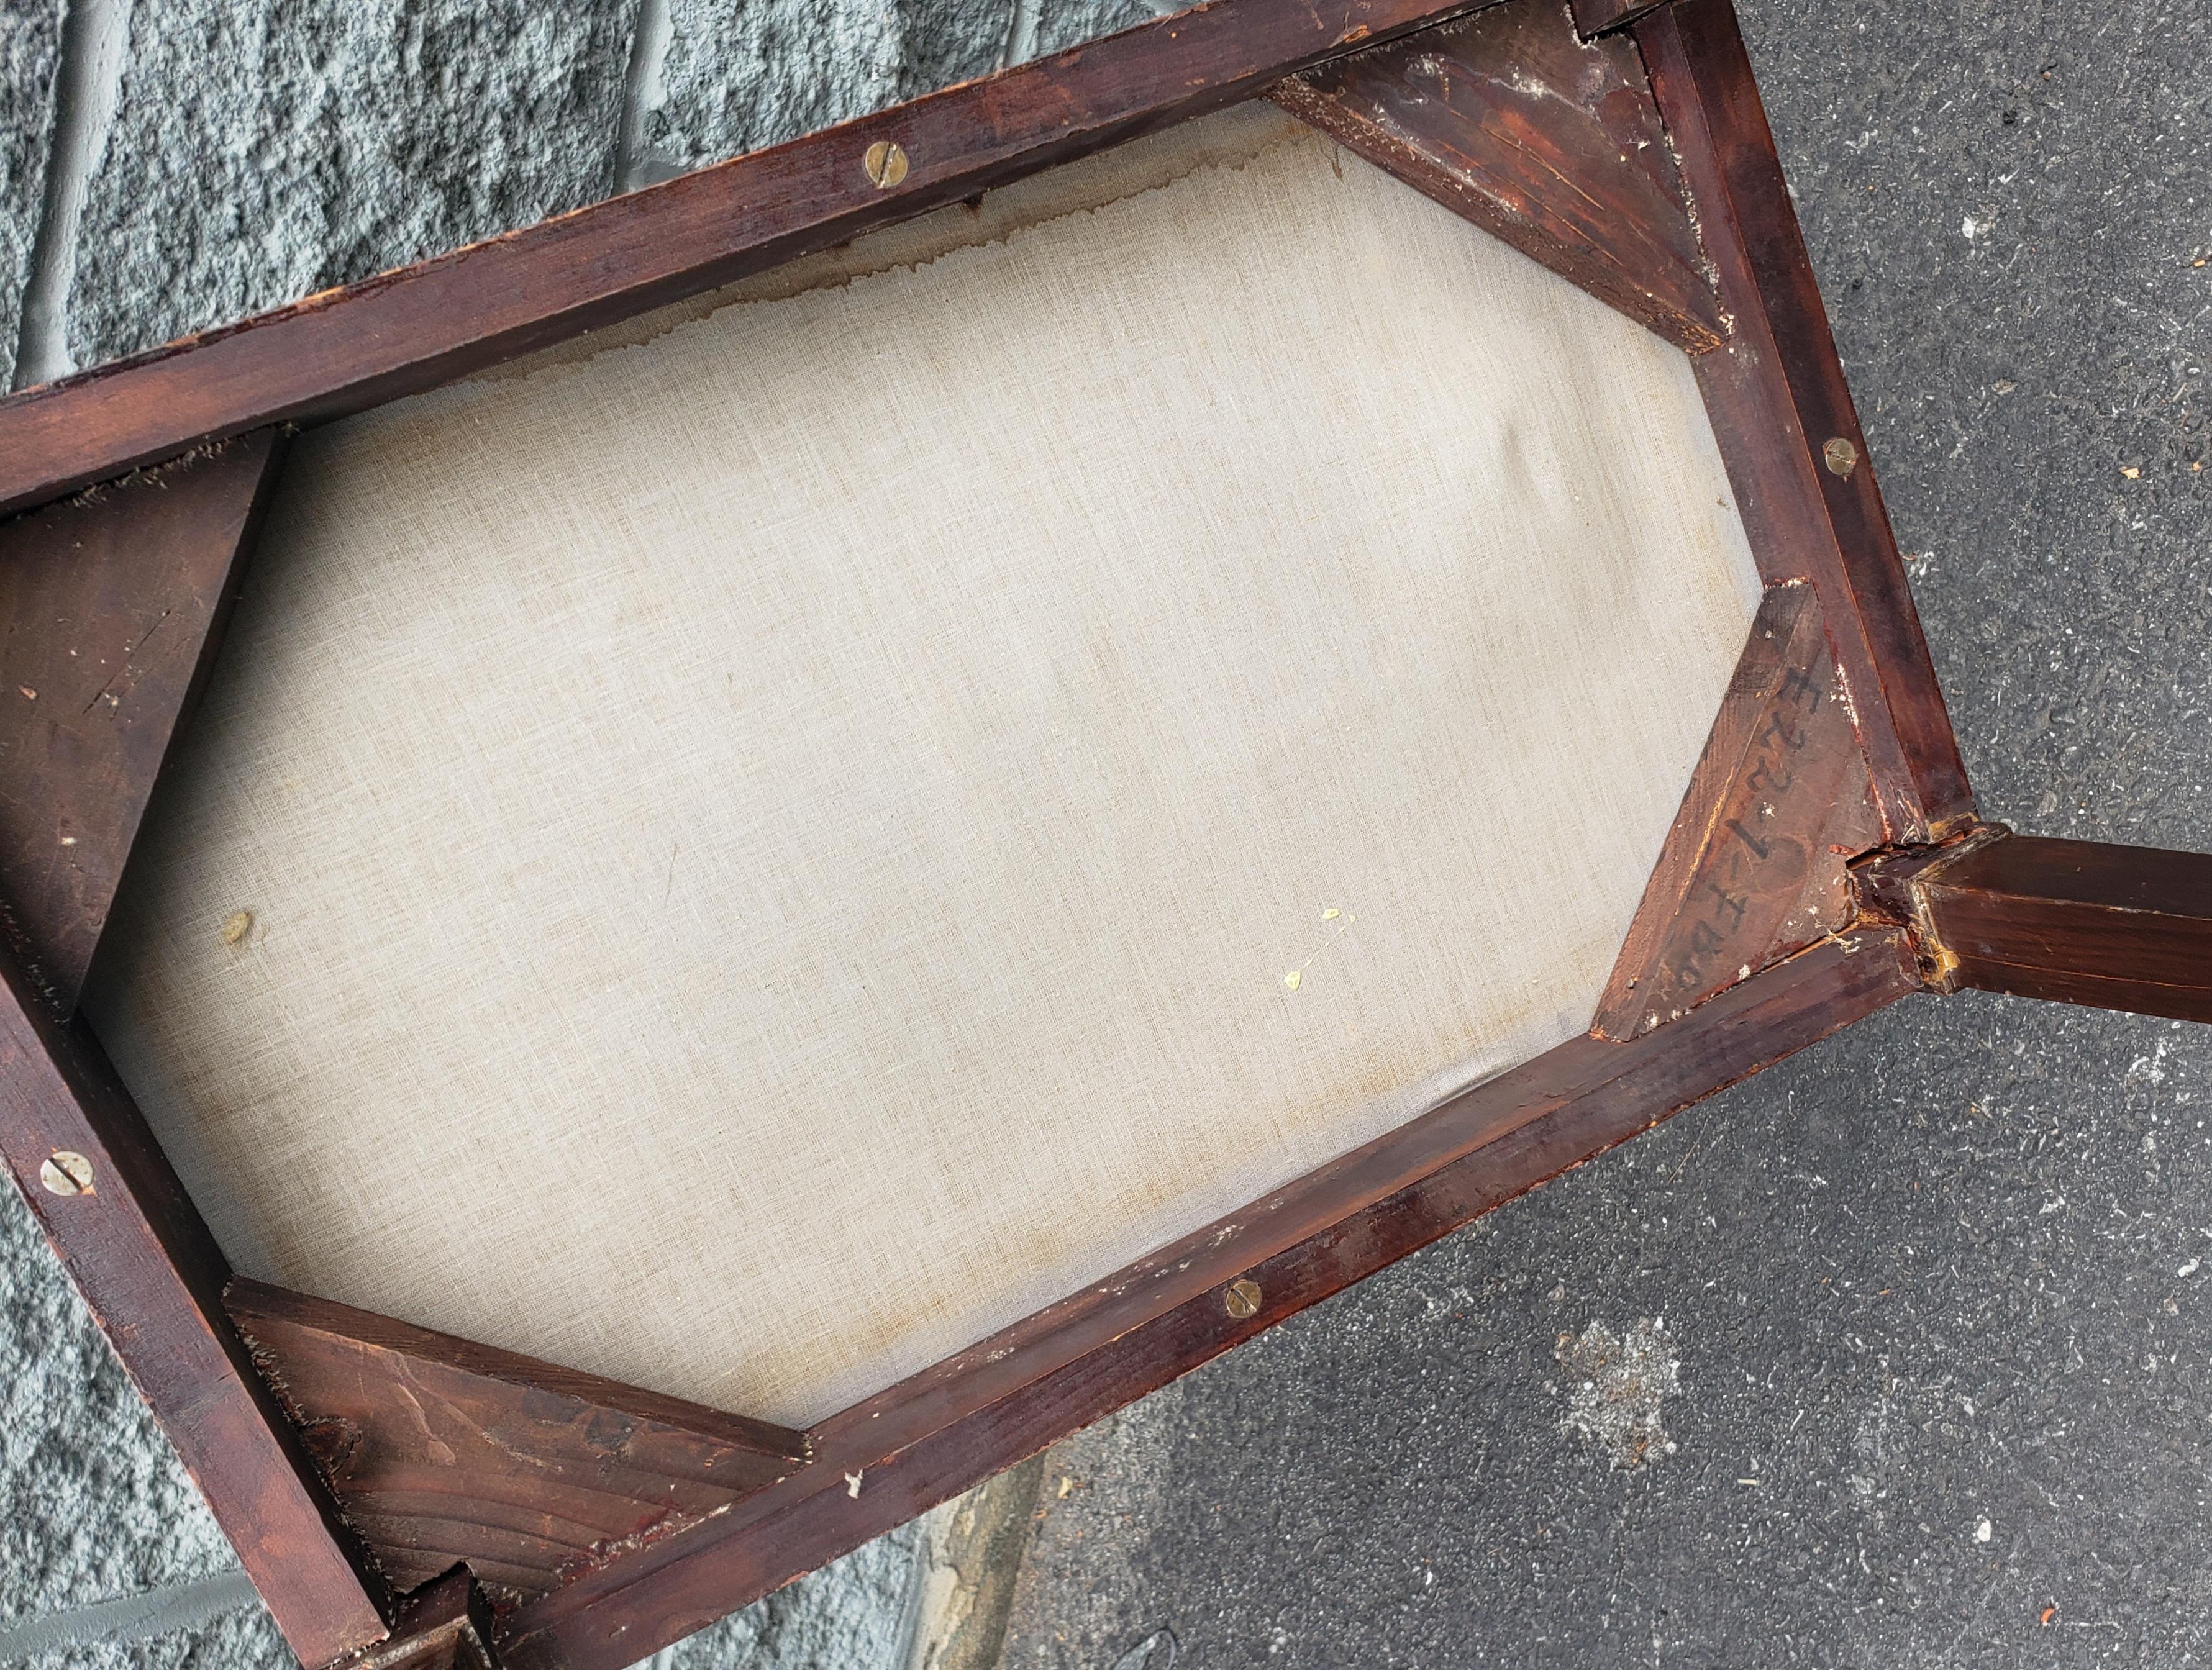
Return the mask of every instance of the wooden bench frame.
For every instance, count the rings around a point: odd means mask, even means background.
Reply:
[[[2212,859],[2014,835],[1978,821],[1729,0],[1218,1],[1099,41],[0,402],[0,758],[12,799],[0,817],[0,1137],[12,1175],[304,1664],[608,1670],[629,1664],[984,1479],[1571,1165],[1906,993],[1969,986],[2212,1021]],[[1264,96],[1691,352],[1768,597],[1591,1032],[1480,1085],[1267,1199],[801,1434],[717,1412],[236,1278],[74,1004],[151,788],[207,670],[288,433],[417,392],[1164,126]],[[59,661],[46,625],[61,613],[100,625],[126,649],[103,683]],[[505,1435],[475,1451],[386,1418],[389,1386],[428,1387],[456,1429]],[[611,1533],[550,1569],[548,1526],[578,1516]]]

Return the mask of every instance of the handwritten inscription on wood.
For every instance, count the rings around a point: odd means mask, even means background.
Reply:
[[[1808,584],[1773,586],[1765,598],[1686,795],[1601,1001],[1592,1029],[1601,1036],[1622,1040],[1678,1017],[1721,990],[1848,924],[1852,915],[1844,861],[1883,839],[1867,769],[1838,683],[1816,594]]]

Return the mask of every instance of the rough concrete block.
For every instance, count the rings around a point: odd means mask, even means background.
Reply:
[[[1009,0],[902,0],[901,13],[904,45],[897,98],[911,98],[988,73],[995,68],[1007,39],[1012,7]]]
[[[1157,6],[1146,0],[1041,0],[1036,51],[1040,57],[1083,45],[1100,37],[1148,21],[1166,11],[1182,9],[1170,0]]]
[[[645,131],[648,147],[661,172],[680,171],[755,150],[881,107],[899,99],[905,64],[905,28],[895,0],[830,0],[806,8],[750,0],[670,0],[670,39]]]
[[[136,7],[117,115],[88,192],[70,301],[70,351],[80,366],[95,363],[543,218],[606,195],[613,187],[623,85],[638,0],[586,0],[543,8],[521,0],[169,0]]]
[[[0,1189],[0,1634],[26,1619],[234,1570],[236,1559],[167,1442],[111,1354],[13,1187]],[[289,1662],[264,1614],[247,1608],[185,1636],[46,1652],[31,1661],[46,1670],[139,1666],[278,1667]]]
[[[50,129],[52,124],[61,22],[61,0],[15,0],[0,9],[0,390],[10,385],[21,324],[21,311],[41,211]]]
[[[415,9],[403,1],[182,0],[181,5],[136,7],[118,112],[88,191],[70,297],[70,353],[78,365],[95,364],[592,201],[615,190],[625,78],[640,0],[532,9],[520,1]],[[665,44],[643,76],[642,158],[632,179],[654,179],[775,143],[992,70],[1007,40],[1012,0],[832,0],[820,7],[669,0]],[[1036,51],[1058,51],[1153,15],[1144,0],[1045,0],[1036,8]]]

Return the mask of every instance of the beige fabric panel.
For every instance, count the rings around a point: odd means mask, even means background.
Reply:
[[[250,1274],[726,1408],[803,1424],[923,1367],[1585,1027],[1748,628],[1757,581],[1686,361],[1675,350],[1409,190],[1277,118],[1241,112],[1147,143],[1060,184],[1091,206],[1054,216],[1048,185],[890,234],[726,304],[302,437],[194,733],[151,817],[88,1005],[228,1253]]]

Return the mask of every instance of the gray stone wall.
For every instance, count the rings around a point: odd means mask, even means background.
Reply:
[[[21,303],[28,281],[43,199],[60,42],[60,0],[29,0],[0,9],[0,381],[11,385],[15,351],[21,328]]]
[[[141,0],[132,9],[116,114],[86,196],[68,308],[68,354],[78,366],[98,363],[596,200],[614,190],[625,65],[638,0],[574,0],[556,7],[515,0],[434,7],[388,0]]]
[[[273,1628],[247,1594],[233,1592],[212,1616],[193,1616],[191,1627],[128,1643],[85,1639],[61,1621],[77,1608],[153,1593],[174,1594],[186,1613],[203,1613],[201,1585],[237,1569],[231,1550],[43,1242],[22,1200],[11,1187],[0,1192],[0,1664],[20,1656],[40,1670],[283,1665],[289,1662]],[[95,1637],[114,1620],[95,1616]]]
[[[0,385],[17,387],[131,353],[989,70],[1012,33],[1056,50],[1143,18],[1138,0],[1024,0],[1019,31],[1011,0],[0,0]],[[0,1199],[0,1664],[64,1670],[276,1670],[292,1662],[199,1498],[40,1241],[28,1212],[9,1189]],[[926,1535],[909,1527],[663,1655],[659,1670],[896,1670],[915,1649]]]
[[[0,365],[15,387],[131,354],[720,159],[767,145],[992,70],[1012,38],[1030,51],[1060,50],[1151,15],[1142,0],[574,0],[554,7],[524,0],[8,0],[0,15]]]

